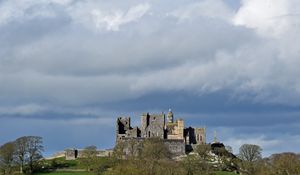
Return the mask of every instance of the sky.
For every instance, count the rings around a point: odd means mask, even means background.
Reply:
[[[114,147],[116,118],[120,116],[132,116],[132,125],[139,125],[141,114],[145,112],[156,113],[167,112],[170,107],[176,118],[184,118],[186,126],[207,127],[207,142],[213,142],[213,131],[217,131],[218,140],[233,147],[235,154],[243,143],[259,144],[263,149],[264,156],[287,151],[300,152],[300,34],[300,0],[294,0],[165,0],[128,0],[124,1],[112,0],[0,0],[0,145],[25,135],[37,135],[43,137],[46,156],[69,147],[82,148],[89,145],[95,145],[102,150]]]

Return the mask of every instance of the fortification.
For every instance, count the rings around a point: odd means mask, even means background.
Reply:
[[[85,157],[83,152],[84,150],[85,149],[80,149],[70,148],[72,149],[67,149],[64,151],[64,155],[67,161],[68,160],[74,160],[78,158],[82,158]],[[113,151],[114,150],[108,149],[106,150],[97,150],[97,155],[95,156],[100,157],[110,157],[112,155]]]
[[[206,144],[206,131],[204,127],[200,128],[196,128],[190,127],[185,128],[184,119],[176,119],[174,122],[174,114],[170,109],[166,117],[165,113],[157,114],[152,114],[146,113],[141,115],[141,127],[136,127],[132,128],[130,122],[130,117],[118,117],[116,124],[116,145],[120,142],[127,142],[133,139],[140,141],[148,138],[157,137],[162,139],[172,153],[176,155],[182,155],[193,150],[193,146],[201,144]]]

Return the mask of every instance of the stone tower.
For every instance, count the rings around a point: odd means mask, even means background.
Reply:
[[[130,117],[120,117],[117,119],[116,126],[116,141],[118,142],[120,139],[121,138],[126,136],[126,132],[130,130],[131,128],[132,130],[130,123]]]
[[[154,137],[159,137],[163,139],[165,138],[165,114],[152,114],[146,113],[148,114],[143,114],[141,118],[142,123],[141,130],[141,137],[147,138]]]
[[[168,123],[173,123],[174,119],[174,117],[171,109],[169,109],[169,111],[167,115]]]

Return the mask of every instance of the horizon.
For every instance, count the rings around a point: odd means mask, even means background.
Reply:
[[[263,157],[282,152],[300,152],[300,79],[298,78],[300,61],[300,22],[299,13],[300,1],[294,0],[261,1],[257,0],[204,0],[172,1],[146,0],[142,1],[132,0],[124,1],[43,0],[11,1],[0,0],[0,145],[25,135],[35,135],[43,137],[46,156],[69,147],[82,148],[89,145],[94,145],[101,149],[110,148],[114,145],[115,133],[115,121],[118,116],[131,116],[133,120],[132,125],[139,123],[139,117],[143,112],[158,113],[172,109],[176,118],[183,118],[189,126],[206,126],[208,140],[213,140],[213,130],[217,131],[220,142],[233,147],[235,154],[243,143],[256,144],[263,147]]]

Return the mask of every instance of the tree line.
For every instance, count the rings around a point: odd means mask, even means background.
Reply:
[[[267,158],[262,158],[262,149],[259,145],[249,144],[245,144],[241,146],[237,155],[232,154],[232,148],[228,147],[212,147],[212,144],[199,145],[194,148],[194,151],[187,155],[175,158],[164,143],[162,139],[156,138],[152,138],[142,141],[133,140],[126,142],[122,142],[116,145],[112,155],[106,158],[99,158],[96,146],[88,146],[83,150],[82,155],[77,161],[79,162],[81,167],[85,167],[91,174],[100,175],[138,175],[142,174],[147,175],[215,175],[217,171],[226,171],[246,175],[300,175],[300,158],[299,154],[293,153],[286,153],[274,154]],[[31,174],[42,171],[41,166],[49,166],[42,158],[43,145],[41,137],[33,136],[25,136],[19,138],[14,141],[3,144],[0,148],[0,174],[14,174],[15,170],[25,174]],[[53,159],[48,170],[51,171],[63,166],[57,165],[60,163]]]
[[[9,175],[14,174],[15,169],[20,172],[20,174],[26,173],[27,174],[33,174],[37,169],[38,161],[42,159],[42,153],[44,150],[43,144],[42,137],[36,136],[24,136],[12,141],[8,142],[4,144],[0,147],[0,169],[1,173],[5,175]]]
[[[232,149],[229,147],[220,147],[214,148],[209,144],[196,146],[194,152],[191,153],[178,159],[174,159],[174,156],[165,145],[161,139],[157,138],[152,138],[144,141],[140,142],[134,140],[116,145],[113,155],[108,161],[102,163],[98,162],[96,157],[95,148],[91,147],[87,147],[84,154],[89,155],[85,158],[81,159],[87,165],[87,169],[97,175],[103,174],[108,175],[138,175],[142,174],[147,175],[215,175],[217,171],[226,171],[246,175],[300,175],[300,158],[299,154],[293,153],[286,153],[274,154],[267,158],[262,158],[262,149],[259,145],[249,144],[244,144],[241,146],[237,155],[232,154]]]
[[[274,154],[269,157],[263,159],[261,154],[262,150],[260,146],[256,145],[249,144],[245,144],[240,147],[239,151],[240,165],[239,163],[241,175],[242,174],[251,175],[300,175],[300,155],[292,152],[289,152]]]

